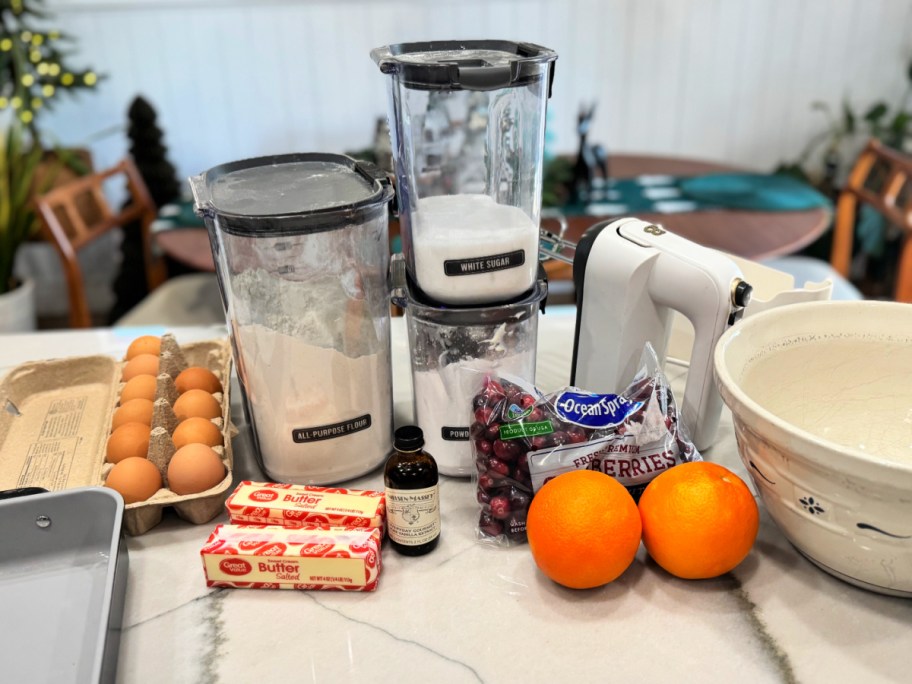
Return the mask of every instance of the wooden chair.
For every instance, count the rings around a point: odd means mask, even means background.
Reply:
[[[146,277],[150,292],[167,278],[164,261],[152,250],[151,225],[157,214],[156,208],[142,178],[131,159],[124,159],[112,168],[75,179],[38,197],[35,202],[45,236],[55,247],[61,258],[66,277],[70,304],[70,323],[73,328],[91,326],[91,317],[85,293],[85,285],[77,254],[79,250],[105,233],[117,227],[124,228],[138,222],[142,232]],[[103,182],[123,177],[131,201],[124,208],[116,211],[109,205],[103,190]]]
[[[912,303],[912,158],[884,146],[876,140],[870,140],[860,154],[838,199],[832,249],[830,261],[835,270],[846,278],[849,273],[852,256],[856,212],[859,202],[871,206],[890,222],[903,230],[902,244],[894,293],[894,300]]]

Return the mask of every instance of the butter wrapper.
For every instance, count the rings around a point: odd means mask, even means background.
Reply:
[[[226,501],[226,506],[231,523],[254,523],[264,525],[277,525],[290,528],[298,528],[308,525],[337,526],[384,529],[386,513],[385,494],[377,491],[303,485],[264,483],[242,481]]]
[[[377,588],[381,566],[381,531],[375,528],[330,527],[308,526],[294,529],[276,526],[221,524],[214,529],[200,553],[208,587],[219,587],[318,590],[372,591]]]

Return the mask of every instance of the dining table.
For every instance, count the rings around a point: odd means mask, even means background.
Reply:
[[[205,524],[191,524],[167,511],[162,522],[143,535],[128,538],[129,567],[117,673],[117,682],[253,682],[257,681],[417,683],[435,682],[698,682],[879,683],[909,681],[908,649],[912,632],[912,601],[862,590],[822,572],[792,547],[760,504],[760,528],[753,550],[736,569],[712,580],[682,580],[667,574],[640,548],[631,566],[615,581],[596,589],[574,590],[557,585],[538,570],[527,545],[493,547],[477,540],[475,527],[479,510],[471,478],[440,478],[442,529],[440,545],[427,556],[405,557],[383,547],[381,572],[376,592],[350,592],[207,588],[199,551],[215,525],[227,521],[224,511]],[[163,334],[166,328],[151,326],[5,335],[0,344],[0,374],[29,359],[103,354],[121,359],[130,341],[142,334]],[[552,392],[568,384],[575,317],[573,307],[552,307],[539,318],[536,386]],[[394,424],[413,422],[410,362],[405,318],[391,319]],[[236,377],[231,382],[232,420],[239,431],[233,442],[233,479],[264,481],[244,414]],[[724,409],[716,439],[701,457],[733,470],[757,493],[740,459],[729,412]],[[168,328],[180,343],[226,337],[226,327],[220,326]],[[342,485],[358,489],[383,489],[380,466]],[[687,365],[671,362],[664,369],[677,397],[687,378]],[[40,637],[48,650],[67,636],[49,627]]]
[[[639,212],[632,215],[643,220],[661,225],[666,229],[699,244],[741,257],[757,261],[794,253],[809,245],[826,232],[831,222],[831,210],[824,205],[789,211],[764,211],[740,209],[714,209],[700,208],[690,211],[660,212]],[[641,177],[689,177],[736,173],[745,170],[725,163],[680,157],[633,154],[616,154],[609,158],[611,179],[627,179]],[[164,253],[186,266],[201,271],[214,271],[214,265],[206,229],[197,223],[190,225],[169,225],[167,229],[155,231],[155,242]],[[560,215],[567,224],[563,238],[576,243],[585,230],[610,217],[596,212],[568,213],[565,208],[557,207],[545,212],[545,216]],[[568,269],[557,261],[549,265],[549,276],[566,277]],[[542,226],[554,232],[559,231],[559,222],[545,219]],[[399,228],[394,218],[390,226],[391,235]]]
[[[659,224],[666,229],[701,245],[751,260],[758,261],[794,253],[809,245],[826,232],[833,215],[828,206],[815,206],[799,210],[781,211],[767,211],[732,208],[715,209],[701,208],[685,211],[657,212],[639,212],[636,217],[648,222]],[[680,157],[633,154],[617,154],[609,158],[611,178],[622,179],[663,176],[676,178],[741,173],[746,170],[726,163]],[[577,240],[593,221],[592,215],[576,216],[567,216],[569,225],[566,235],[570,240]]]

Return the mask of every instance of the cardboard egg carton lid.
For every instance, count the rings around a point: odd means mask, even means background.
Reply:
[[[121,376],[124,363],[108,356],[96,355],[24,363],[11,370],[0,384],[0,472],[0,490],[33,486],[53,491],[88,486],[100,486],[113,465],[105,462],[106,443],[122,386]],[[232,357],[228,339],[195,342],[180,346],[171,335],[164,335],[162,345],[148,457],[162,472],[163,482],[167,483],[167,465],[175,450],[170,435],[177,423],[171,407],[178,394],[173,380],[186,366],[208,367],[222,382],[224,392],[214,395],[219,401],[223,414],[213,421],[221,429],[224,446],[215,448],[225,466],[226,474],[222,481],[205,492],[180,496],[164,487],[146,501],[125,506],[124,527],[130,535],[143,534],[161,521],[164,507],[171,506],[181,518],[197,524],[208,522],[220,513],[232,483],[232,462],[231,438],[237,433],[230,419],[230,381]]]

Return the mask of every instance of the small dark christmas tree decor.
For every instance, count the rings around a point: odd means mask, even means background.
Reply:
[[[159,207],[174,201],[180,197],[180,184],[177,178],[176,169],[166,158],[167,148],[163,142],[163,133],[157,124],[157,114],[152,105],[141,96],[137,96],[130,105],[128,112],[129,125],[128,136],[131,142],[130,153],[151,194],[155,204]]]

